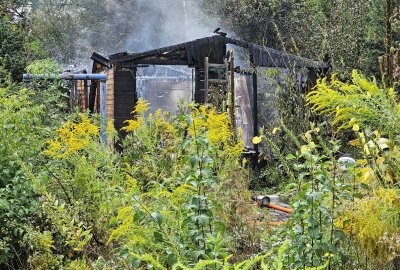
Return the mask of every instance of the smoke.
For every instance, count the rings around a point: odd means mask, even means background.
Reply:
[[[46,51],[56,60],[64,64],[81,64],[89,60],[90,55],[94,51],[106,54],[112,54],[125,51],[132,52],[140,52],[187,41],[212,35],[213,30],[218,27],[217,19],[210,17],[201,6],[205,0],[76,0],[54,1],[50,0],[34,0],[35,4],[32,9],[33,27],[33,33],[40,41]]]
[[[97,5],[93,4],[87,7],[84,14],[81,18],[83,22],[83,33],[79,41],[81,47],[86,51],[97,51],[109,54],[126,51],[131,52],[140,52],[161,47],[175,44],[211,35],[217,24],[215,19],[211,18],[204,13],[201,8],[198,0],[100,0]]]
[[[216,21],[205,14],[200,7],[200,0],[132,0],[128,1],[118,0],[102,0],[103,4],[91,7],[91,14],[85,20],[85,33],[81,38],[80,42],[87,52],[96,51],[108,54],[120,52],[140,52],[180,43],[212,35],[216,25]],[[191,100],[193,87],[191,70],[186,67],[158,66],[138,69],[137,86],[138,94],[149,101],[152,105],[153,110],[160,107],[168,111],[174,111],[179,99],[183,98],[186,102]],[[101,18],[99,23],[95,18]]]
[[[211,35],[216,21],[204,14],[198,4],[201,1],[191,0],[137,0],[135,13],[137,17],[136,20],[136,29],[128,34],[125,45],[125,47],[128,51],[132,50],[137,52],[175,44]]]
[[[201,9],[201,0],[88,0],[84,1],[78,0],[66,0],[62,2],[55,2],[51,0],[37,0],[34,11],[35,23],[34,33],[41,40],[45,50],[57,61],[65,67],[74,66],[91,70],[92,62],[89,58],[93,51],[108,55],[120,52],[141,52],[188,41],[212,35],[218,24],[216,19],[210,17]]]

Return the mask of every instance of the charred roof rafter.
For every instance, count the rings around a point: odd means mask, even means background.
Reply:
[[[283,68],[294,67],[317,68],[326,68],[326,63],[317,61],[263,46],[231,38],[223,37],[219,35],[202,38],[187,42],[138,53],[120,53],[109,56],[111,64],[115,64],[121,66],[136,64],[163,65],[175,65],[202,66],[205,56],[209,57],[211,62],[218,63],[222,63],[225,55],[227,44],[232,44],[249,50],[249,54],[252,55],[254,65],[260,67],[279,67]]]
[[[116,65],[120,67],[129,67],[141,65],[188,65],[187,58],[185,50],[175,50],[177,51],[162,52],[164,53],[145,55],[129,60],[116,62]]]

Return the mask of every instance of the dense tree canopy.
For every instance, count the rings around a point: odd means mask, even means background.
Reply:
[[[337,72],[350,72],[354,67],[379,76],[379,69],[377,63],[377,57],[385,53],[385,6],[381,0],[358,1],[346,0],[325,0],[299,1],[295,0],[255,1],[223,0],[224,1],[203,0],[204,7],[209,9],[214,15],[220,15],[221,22],[238,36],[248,40],[296,53],[313,58],[322,59],[326,53],[330,55]],[[395,1],[394,5],[399,4]]]
[[[19,30],[14,29],[16,39],[6,43],[8,47],[25,48],[25,54],[29,53],[29,46],[24,45],[27,41],[26,36],[34,36],[40,47],[45,49],[52,57],[64,63],[83,61],[93,51],[101,51],[107,53],[130,50],[142,50],[186,40],[197,35],[211,34],[212,30],[218,26],[223,26],[228,33],[245,40],[284,50],[320,60],[328,53],[337,71],[347,73],[356,68],[377,76],[379,72],[377,57],[385,53],[385,7],[380,0],[359,1],[343,0],[310,0],[306,1],[290,0],[257,1],[227,0],[218,1],[212,0],[193,1],[189,0],[177,0],[165,2],[144,3],[138,0],[126,1],[105,0],[97,1],[78,1],[74,0],[62,1],[37,0],[31,1],[16,1],[6,0],[0,7],[3,19],[2,29],[3,40],[8,40],[6,35],[12,31],[6,21],[18,26]],[[397,9],[394,10],[392,19],[394,46],[399,42]],[[176,14],[172,16],[167,10],[175,10]],[[396,0],[391,2],[395,8],[398,4]],[[12,64],[17,66],[21,59]]]

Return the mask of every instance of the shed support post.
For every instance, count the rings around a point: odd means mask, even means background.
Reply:
[[[100,102],[101,124],[101,136],[104,143],[107,143],[106,130],[107,120],[106,111],[106,93],[107,95],[106,86],[106,82],[104,81],[100,81]]]
[[[254,60],[253,55],[250,55],[250,62],[252,66],[253,70],[252,76],[253,94],[253,120],[254,130],[253,128],[254,133],[254,137],[258,136],[259,135],[258,118],[258,106],[257,87],[258,89],[257,82],[257,69],[255,65],[254,64]],[[258,144],[254,144],[254,149],[256,153],[257,157],[259,153]]]
[[[200,66],[196,66],[195,69],[195,88],[194,99],[195,103],[199,104],[203,104],[204,102],[204,90],[205,86],[204,81],[205,71]]]
[[[209,74],[209,58],[207,57],[205,57],[204,64],[204,97],[204,103],[207,103],[208,99],[208,94],[209,80],[208,82]]]
[[[89,93],[89,103],[88,108],[90,113],[95,113],[95,106],[96,94],[97,90],[96,88],[97,82],[93,81],[91,81]]]
[[[235,81],[234,66],[234,52],[232,48],[230,51],[230,87],[229,104],[229,108],[231,124],[232,133],[233,133],[235,141],[236,141],[236,119],[235,115],[236,111],[235,98],[235,84],[234,79]],[[226,76],[228,76],[228,72],[227,71]],[[228,66],[227,64],[226,62],[226,66]],[[227,61],[226,58],[225,61]]]

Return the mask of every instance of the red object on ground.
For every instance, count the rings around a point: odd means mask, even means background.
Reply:
[[[277,205],[272,204],[268,204],[267,206],[266,204],[266,207],[277,210],[288,213],[292,213],[293,211],[292,209],[284,207]]]

